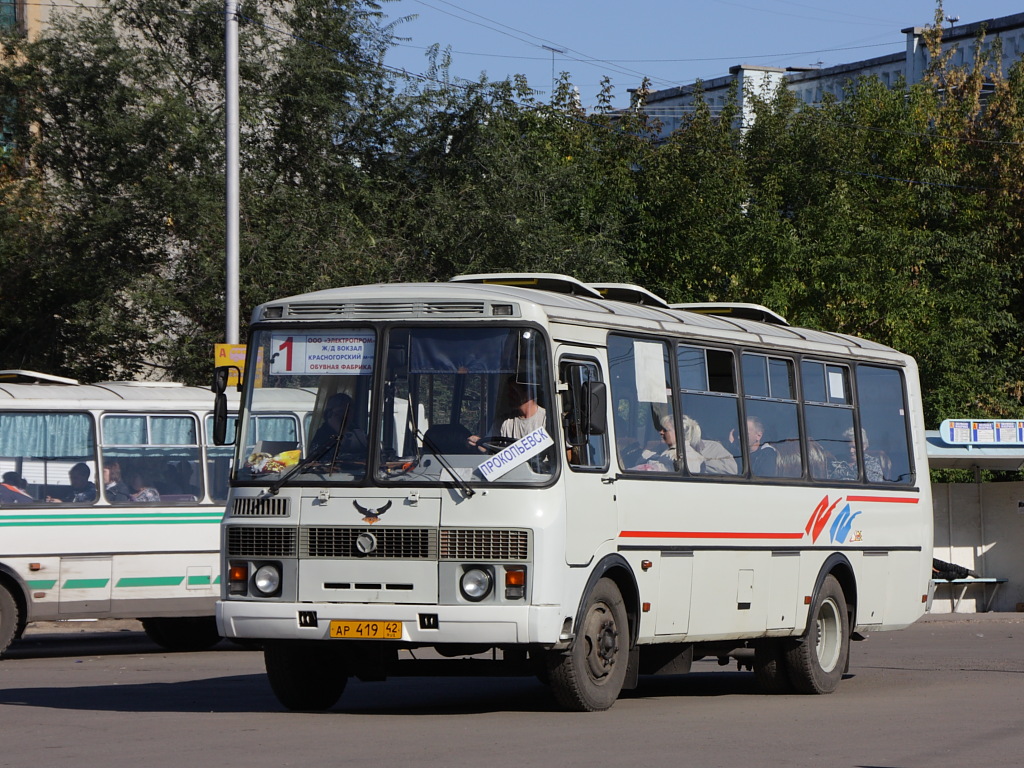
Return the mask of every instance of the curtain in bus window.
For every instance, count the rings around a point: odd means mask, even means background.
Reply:
[[[93,458],[94,444],[90,418],[87,414],[53,413],[0,413],[0,456],[28,458]]]
[[[287,416],[259,416],[257,427],[259,440],[277,441],[297,443],[298,437],[295,419]]]
[[[455,329],[416,329],[411,336],[411,372],[415,374],[464,373],[514,373],[517,369],[517,351],[515,343],[519,337],[506,328],[490,329],[459,328]]]
[[[169,416],[152,416],[151,421],[151,442],[155,445],[194,445],[198,443],[195,420],[191,417]]]

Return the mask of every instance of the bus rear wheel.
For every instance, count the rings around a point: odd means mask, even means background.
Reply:
[[[834,576],[828,575],[824,580],[813,602],[807,632],[801,642],[795,644],[786,651],[786,659],[790,679],[796,692],[811,694],[821,694],[832,693],[837,687],[843,675],[849,651],[850,635],[849,618],[844,593],[841,586]]]
[[[561,707],[571,711],[599,711],[609,709],[620,695],[625,678],[628,659],[628,621],[623,600],[617,586],[609,579],[600,579],[588,599],[576,637],[570,651],[551,654],[548,660],[548,677],[553,692]]]
[[[0,656],[5,652],[15,637],[21,625],[21,621],[18,603],[6,587],[0,584]]]
[[[150,640],[168,651],[200,651],[209,649],[221,640],[214,616],[201,616],[199,617],[166,617],[146,618],[141,620],[143,629]]]
[[[305,642],[268,642],[264,643],[264,660],[269,682],[278,701],[287,709],[302,711],[320,711],[328,709],[338,701],[345,689],[349,675],[346,661],[339,647],[329,641]]]

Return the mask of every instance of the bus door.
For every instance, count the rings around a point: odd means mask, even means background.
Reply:
[[[618,523],[614,495],[614,486],[610,481],[611,466],[609,457],[607,421],[607,394],[600,361],[594,358],[592,350],[577,350],[563,346],[559,351],[559,384],[562,400],[561,406],[563,435],[565,440],[567,470],[564,474],[566,509],[566,562],[572,566],[589,563],[600,546],[616,536]]]

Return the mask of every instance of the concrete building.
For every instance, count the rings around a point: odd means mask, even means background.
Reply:
[[[752,118],[751,95],[770,96],[784,79],[790,91],[806,104],[820,103],[827,93],[841,99],[848,84],[860,77],[875,75],[888,87],[903,82],[909,85],[920,81],[930,62],[930,57],[923,38],[925,27],[912,27],[901,30],[906,36],[905,51],[825,68],[789,67],[784,68],[742,64],[731,67],[728,75],[710,80],[646,93],[645,111],[662,122],[662,135],[666,135],[679,127],[683,115],[692,109],[697,91],[702,91],[706,102],[714,113],[728,103],[731,88],[738,86],[737,99],[743,125],[749,125]],[[991,46],[994,39],[1000,38],[1002,46],[1001,66],[1004,73],[1024,52],[1024,13],[965,24],[944,29],[942,47],[944,53],[953,49],[953,65],[970,65],[974,59],[974,47],[977,36],[984,26],[986,34],[985,46]]]
[[[33,36],[43,29],[48,23],[52,14],[62,11],[72,12],[75,10],[67,0],[53,0],[49,2],[45,0],[0,0],[0,31],[16,31],[29,36]],[[100,0],[75,0],[76,5],[82,7],[89,7],[98,5]]]

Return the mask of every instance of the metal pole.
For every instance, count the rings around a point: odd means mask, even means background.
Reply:
[[[238,3],[234,0],[225,0],[225,40],[226,74],[225,91],[226,105],[225,145],[226,149],[226,279],[225,298],[226,328],[225,341],[229,344],[239,344],[239,225],[240,221],[239,204],[239,82],[238,59]]]

